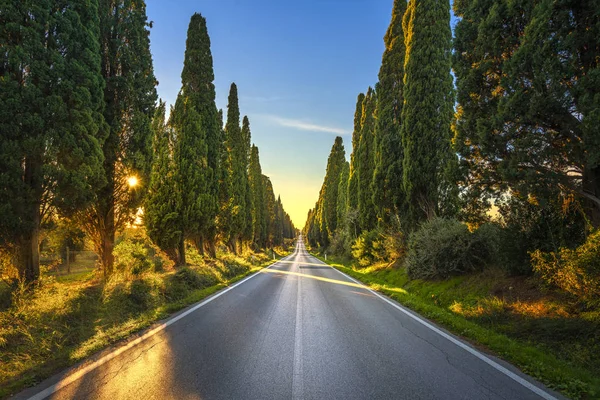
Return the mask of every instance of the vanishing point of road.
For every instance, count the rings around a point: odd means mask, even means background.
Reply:
[[[293,253],[265,269],[181,312],[125,344],[115,347],[16,396],[20,399],[205,399],[546,399],[562,398],[510,365],[479,351],[387,298],[372,291],[308,254],[300,237]]]

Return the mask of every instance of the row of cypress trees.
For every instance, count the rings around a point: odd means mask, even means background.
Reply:
[[[58,216],[76,221],[87,233],[99,255],[104,273],[109,276],[114,270],[113,249],[117,232],[135,219],[137,211],[143,206],[150,235],[155,242],[181,263],[185,263],[185,239],[215,255],[216,240],[226,240],[235,252],[239,243],[252,243],[261,247],[282,243],[284,237],[293,237],[293,227],[279,200],[275,198],[270,182],[260,171],[258,152],[251,158],[249,123],[245,118],[243,129],[237,134],[233,118],[225,133],[222,128],[222,117],[216,107],[210,44],[204,19],[197,13],[191,20],[182,75],[182,88],[167,123],[164,102],[157,105],[156,80],[153,70],[145,2],[136,0],[38,0],[0,3],[0,200],[0,250],[8,255],[24,281],[33,282],[40,276],[39,245],[43,227]]]
[[[160,104],[153,120],[155,161],[150,176],[149,191],[144,210],[144,219],[149,237],[179,265],[185,265],[186,240],[192,243],[200,253],[215,257],[217,244],[223,242],[236,255],[244,245],[262,248],[283,244],[283,239],[295,237],[295,229],[288,214],[284,210],[280,199],[275,197],[270,179],[262,174],[258,149],[251,141],[250,123],[247,115],[243,117],[241,127],[237,86],[232,82],[228,98],[227,121],[223,127],[223,111],[216,108],[213,64],[206,21],[200,14],[193,14],[188,30],[181,89],[167,121],[164,102]]]
[[[451,71],[452,36],[450,26],[450,6],[448,1],[426,0],[395,0],[391,22],[384,38],[385,47],[377,85],[358,95],[352,137],[352,152],[349,165],[346,165],[342,138],[336,138],[329,159],[325,179],[315,209],[310,211],[305,229],[309,241],[314,245],[329,246],[337,230],[346,230],[350,236],[356,238],[361,232],[371,230],[379,225],[400,222],[404,227],[412,229],[425,220],[434,216],[451,212],[456,192],[451,176],[457,161],[451,150],[451,129],[454,95]]]
[[[522,224],[534,223],[513,207],[524,202],[544,213],[557,204],[563,209],[576,207],[592,229],[600,226],[600,21],[600,9],[593,0],[553,1],[455,0],[454,12],[458,19],[453,39],[450,24],[450,2],[434,0],[395,0],[390,25],[384,38],[385,47],[377,85],[357,98],[349,171],[345,173],[342,139],[337,137],[332,149],[323,186],[314,209],[309,212],[305,232],[313,245],[328,246],[344,228],[351,239],[375,228],[393,228],[410,234],[423,222],[437,216],[458,218],[475,226],[490,220],[490,207],[496,203],[504,220],[522,220]],[[333,212],[331,199],[336,196],[338,201]]]

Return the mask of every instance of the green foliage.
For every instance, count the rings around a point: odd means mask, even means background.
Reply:
[[[249,172],[248,177],[252,201],[252,216],[253,238],[253,243],[260,248],[266,247],[267,239],[268,211],[265,202],[265,189],[262,177],[262,171],[260,163],[258,147],[253,145],[251,149]]]
[[[346,163],[345,152],[342,138],[338,136],[335,140],[328,159],[325,177],[323,183],[323,208],[322,213],[327,232],[327,242],[332,238],[337,228],[340,224],[338,220],[338,207],[340,180],[342,171]]]
[[[361,133],[356,158],[357,167],[356,172],[358,181],[357,185],[358,191],[358,211],[360,228],[363,232],[374,228],[376,223],[376,216],[373,201],[372,190],[373,176],[375,165],[375,136],[376,119],[375,112],[377,101],[375,91],[369,88],[363,102],[362,106]]]
[[[218,192],[221,133],[219,117],[215,102],[214,74],[206,21],[201,15],[196,13],[192,17],[188,28],[184,66],[182,73],[182,87],[173,110],[170,124],[173,128],[174,142],[173,156],[174,162],[175,197],[178,221],[178,229],[181,233],[179,239],[178,248],[179,264],[185,264],[185,240],[190,239],[196,244],[200,251],[204,251],[203,244],[207,241],[212,243],[216,234],[216,216],[218,209]]]
[[[590,235],[585,242],[574,250],[562,247],[556,252],[545,253],[539,250],[534,251],[531,256],[534,271],[541,276],[543,280],[565,291],[592,307],[600,308],[600,229]]]
[[[21,278],[31,282],[39,278],[39,255],[36,251],[40,224],[50,209],[55,208],[63,214],[70,214],[91,202],[95,196],[93,188],[103,184],[101,143],[104,139],[106,126],[102,117],[102,82],[99,40],[100,33],[97,0],[68,1],[55,8],[53,1],[43,0],[36,2],[3,2],[0,29],[0,157],[0,246],[6,251],[10,251]]]
[[[247,196],[249,187],[248,182],[248,150],[246,144],[245,136],[249,136],[250,132],[247,118],[243,119],[246,124],[243,131],[240,127],[240,113],[238,103],[238,94],[236,84],[232,83],[230,89],[228,100],[227,123],[225,127],[225,145],[228,156],[224,167],[227,171],[227,181],[225,182],[226,202],[222,209],[223,226],[226,230],[224,234],[225,239],[232,251],[237,254],[239,250],[238,246],[249,222],[247,218]]]
[[[600,29],[597,2],[591,0],[558,2],[546,0],[533,2],[508,2],[497,0],[455,1],[455,12],[461,18],[456,27],[454,62],[459,105],[455,144],[461,156],[465,188],[469,191],[474,204],[487,196],[505,193],[509,189],[523,197],[531,195],[540,200],[555,201],[558,190],[575,196],[584,204],[589,219],[593,225],[600,226],[600,182],[599,97],[600,71],[598,61],[600,53]]]
[[[103,115],[108,127],[108,134],[102,146],[104,184],[96,186],[96,200],[92,206],[81,212],[78,219],[93,242],[106,276],[112,274],[114,259],[112,253],[116,232],[134,220],[136,212],[141,205],[148,186],[152,154],[152,138],[151,121],[154,115],[157,94],[150,50],[149,29],[145,1],[122,0],[112,1],[100,0],[99,5],[102,76],[104,80]],[[140,183],[134,187],[128,187],[128,179],[134,175]]]
[[[348,195],[349,197],[348,189],[350,166],[348,162],[344,161],[344,163],[340,175],[338,187],[338,197],[336,206],[337,222],[337,226],[338,230],[347,230],[347,226],[348,222],[347,220],[348,208]]]
[[[453,81],[451,74],[452,35],[450,25],[450,10],[449,1],[429,0],[409,0],[404,29],[406,49],[404,77],[404,102],[401,115],[402,125],[401,131],[403,152],[403,187],[407,201],[407,212],[406,225],[410,228],[416,228],[419,222],[444,214],[444,209],[452,204],[451,196],[454,191],[453,184],[447,175],[455,157],[452,153],[450,147],[454,100]]]
[[[402,178],[402,167],[403,151],[400,133],[401,123],[401,114],[403,102],[404,68],[406,50],[402,22],[407,6],[406,0],[395,0],[390,24],[384,38],[385,48],[379,73],[379,81],[376,86],[377,98],[376,122],[375,167],[373,182],[373,202],[376,208],[378,219],[387,222],[403,207]]]
[[[528,275],[532,273],[532,268],[529,253],[536,250],[544,252],[551,252],[556,251],[561,247],[573,248],[581,244],[585,239],[585,222],[581,212],[577,207],[577,203],[562,203],[554,202],[543,204],[537,203],[533,198],[524,199],[514,195],[499,203],[499,213],[502,218],[503,231],[500,236],[502,249],[500,263],[510,273]]]
[[[145,202],[143,219],[148,235],[154,243],[169,255],[173,261],[177,261],[177,250],[181,235],[181,228],[178,218],[176,191],[174,176],[173,146],[170,127],[165,124],[165,103],[161,101],[156,110],[152,125],[154,139],[153,148],[154,158],[150,175],[150,182]]]
[[[116,271],[126,276],[138,276],[147,271],[160,271],[172,263],[164,253],[152,243],[143,231],[137,228],[127,230],[118,237],[113,254],[114,254]]]
[[[363,104],[365,97],[364,93],[360,93],[357,98],[356,108],[354,116],[354,127],[352,135],[352,149],[350,165],[350,169],[348,187],[348,207],[351,209],[358,209],[358,177],[357,173],[358,165],[358,156],[357,156],[362,128],[363,112]]]
[[[380,261],[385,259],[384,238],[379,230],[372,230],[370,231],[364,231],[356,240],[352,247],[352,255],[362,267],[366,267]]]
[[[413,279],[441,279],[470,272],[481,270],[492,262],[495,249],[493,239],[486,235],[487,231],[476,234],[472,234],[464,224],[452,219],[435,218],[422,224],[420,228],[410,236],[406,261],[407,275]]]

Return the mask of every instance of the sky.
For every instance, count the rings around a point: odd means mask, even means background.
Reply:
[[[263,173],[271,178],[276,196],[280,195],[284,207],[298,228],[303,228],[309,208],[314,207],[325,173],[327,159],[336,135],[343,138],[348,159],[351,151],[351,135],[357,95],[376,83],[384,47],[383,37],[391,18],[393,0],[308,0],[298,1],[268,0],[147,0],[148,19],[153,22],[150,39],[159,96],[169,104],[173,104],[180,89],[187,29],[191,17],[196,11],[206,17],[214,65],[217,107],[226,111],[229,88],[234,81],[238,88],[240,113],[249,117],[253,143],[258,146]]]

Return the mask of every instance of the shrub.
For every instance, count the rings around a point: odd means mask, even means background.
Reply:
[[[406,262],[407,274],[414,279],[439,279],[483,269],[487,265],[492,261],[493,245],[488,231],[484,230],[478,233],[471,233],[465,225],[456,220],[450,219],[437,218],[426,222],[415,232],[410,237]]]
[[[534,198],[522,198],[515,194],[500,201],[498,205],[503,227],[501,238],[502,246],[502,267],[512,274],[529,275],[533,273],[530,255],[531,251],[540,250],[544,252],[554,252],[562,247],[575,248],[585,241],[585,219],[579,208],[578,204],[571,199],[558,196],[554,199],[541,204]]]
[[[531,253],[531,259],[535,273],[539,274],[544,281],[561,289],[574,296],[589,306],[596,307],[600,306],[600,229],[589,236],[585,243],[574,250],[562,247],[558,252],[544,252],[537,250]]]
[[[184,285],[191,290],[198,289],[202,289],[211,286],[216,285],[218,282],[217,278],[213,275],[203,272],[199,272],[191,268],[187,267],[182,267],[173,275],[173,279],[180,282]]]
[[[379,230],[365,231],[357,239],[352,247],[352,254],[361,266],[365,267],[374,263],[385,259],[384,237]]]
[[[166,266],[172,266],[173,262],[156,246],[151,242],[142,229],[127,230],[119,237],[113,251],[116,270],[126,274],[130,274],[138,276],[147,271],[159,271],[164,270]]]

